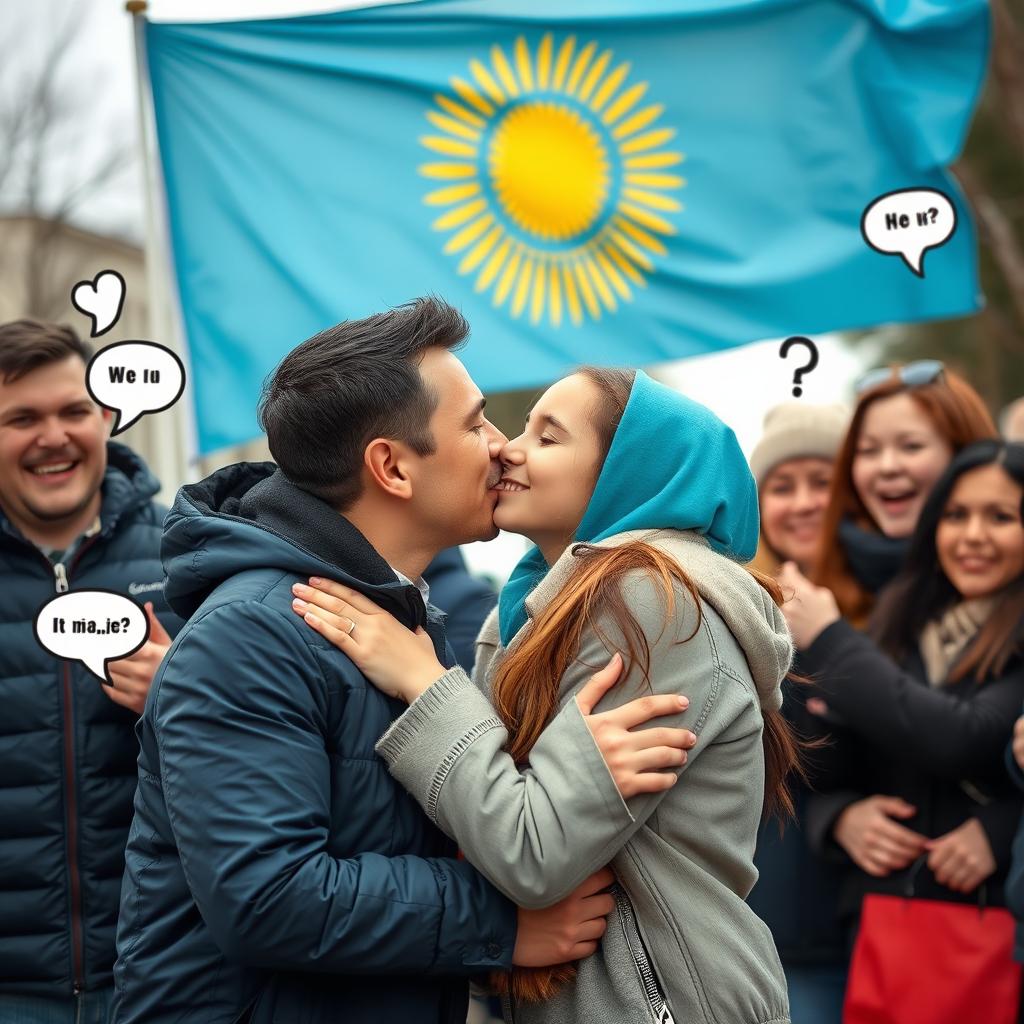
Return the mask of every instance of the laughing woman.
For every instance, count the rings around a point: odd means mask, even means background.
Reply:
[[[376,747],[394,774],[438,825],[457,839],[468,859],[513,901],[531,908],[554,904],[597,867],[610,863],[616,875],[616,907],[597,953],[570,969],[518,971],[493,979],[504,995],[506,1020],[518,1022],[727,1021],[743,1024],[789,1021],[784,977],[769,931],[743,901],[757,877],[752,858],[762,810],[789,809],[784,777],[795,761],[794,745],[778,709],[792,651],[774,582],[757,579],[737,563],[752,557],[759,533],[754,481],[731,430],[704,408],[638,373],[586,368],[553,385],[532,408],[524,433],[506,446],[495,524],[528,537],[537,545],[519,563],[479,638],[473,682],[459,669],[444,671],[429,645],[357,594],[325,581],[298,590],[297,612],[351,657],[378,687],[411,703]],[[601,703],[615,707],[644,692],[685,695],[690,704],[668,723],[697,733],[678,786],[670,773],[656,792],[619,793],[574,697],[615,651],[623,656],[622,679]]]

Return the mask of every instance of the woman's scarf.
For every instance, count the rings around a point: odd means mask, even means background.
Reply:
[[[733,430],[708,409],[637,371],[633,388],[584,516],[573,538],[575,542],[596,542],[629,530],[660,529],[694,530],[705,536],[714,550],[743,563],[751,560],[756,550],[760,528],[756,485]],[[527,621],[526,598],[550,569],[539,548],[533,547],[517,564],[499,598],[499,620],[502,643],[506,646]]]

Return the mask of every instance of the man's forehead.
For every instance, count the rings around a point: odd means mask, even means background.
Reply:
[[[74,402],[82,400],[92,403],[86,384],[85,366],[80,359],[59,363],[47,364],[30,371],[19,379],[9,382],[0,377],[0,408],[24,407],[29,408],[59,407]]]

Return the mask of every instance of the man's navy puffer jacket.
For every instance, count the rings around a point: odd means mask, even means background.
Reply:
[[[358,530],[318,499],[294,486],[270,463],[233,465],[181,491],[167,520],[163,549],[169,602],[178,613],[191,616],[158,672],[140,727],[139,783],[129,844],[118,935],[117,1024],[226,1024],[237,1021],[435,1024],[466,1021],[466,975],[510,965],[516,930],[516,909],[467,864],[388,773],[373,746],[405,706],[373,689],[350,661],[291,611],[291,585],[316,573],[364,592],[411,627],[423,625],[448,665],[441,615],[426,608],[416,587],[402,584]]]
[[[33,628],[36,611],[65,585],[74,591],[99,587],[131,596],[140,603],[151,599],[164,626],[173,635],[182,623],[165,608],[159,550],[164,509],[152,500],[160,485],[139,457],[120,444],[110,442],[103,485],[100,532],[83,540],[66,564],[55,565],[0,514],[0,992],[70,998],[75,991],[105,988],[112,984],[114,935],[136,776],[136,714],[110,701],[97,679],[80,663],[58,659],[38,645]]]

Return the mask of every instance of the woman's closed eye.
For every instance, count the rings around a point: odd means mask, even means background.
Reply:
[[[542,436],[539,439],[540,446],[545,446],[558,443],[555,439]]]

